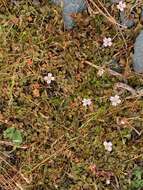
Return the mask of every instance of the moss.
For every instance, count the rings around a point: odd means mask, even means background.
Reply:
[[[143,104],[141,97],[135,97],[124,89],[116,89],[116,83],[121,82],[129,85],[136,90],[141,89],[143,82],[142,78],[131,71],[129,65],[131,58],[132,48],[134,41],[133,32],[136,32],[138,28],[130,30],[122,30],[122,34],[101,15],[91,16],[85,14],[76,18],[77,26],[71,31],[64,31],[59,9],[51,4],[43,3],[37,6],[28,1],[20,1],[19,5],[9,4],[1,9],[0,20],[0,51],[0,142],[0,152],[7,153],[4,155],[0,153],[1,170],[3,175],[7,180],[7,172],[11,180],[8,182],[12,185],[13,180],[22,186],[22,188],[32,190],[38,189],[51,190],[57,189],[62,190],[95,189],[112,190],[113,186],[117,189],[129,190],[132,179],[132,171],[135,165],[141,167],[142,159],[142,135],[141,133],[143,124],[142,115]],[[12,127],[20,131],[23,138],[23,143],[14,151],[12,142],[4,137],[4,131]],[[113,69],[112,65],[113,59],[116,60],[117,68],[123,68],[120,71],[120,77],[110,75],[106,70]],[[113,107],[110,101],[110,97],[118,93],[122,101],[120,105]],[[113,40],[113,45],[109,48],[103,48],[103,38],[110,36]],[[109,2],[101,1],[111,14],[118,20],[117,13],[115,16],[115,6],[109,6]],[[48,86],[43,79],[50,71],[56,79]],[[113,151],[110,153],[105,150],[103,144],[105,140],[113,142]],[[83,107],[82,102],[83,98],[89,98],[93,101],[90,107]],[[102,67],[105,71],[102,76],[98,76],[98,69],[93,67],[87,63]],[[106,185],[106,179],[110,176],[111,185]],[[96,166],[97,173],[91,169],[92,164]],[[11,162],[6,154],[11,155]],[[0,186],[4,187],[0,178]],[[11,163],[12,167],[6,163]],[[124,125],[121,121],[125,121]],[[127,5],[134,5],[129,3]]]

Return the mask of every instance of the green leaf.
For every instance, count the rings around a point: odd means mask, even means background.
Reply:
[[[5,138],[9,138],[16,146],[19,146],[22,142],[22,137],[21,132],[17,129],[13,127],[9,128],[4,131],[4,136]]]
[[[142,177],[143,172],[142,168],[138,167],[136,168],[135,169],[133,172],[134,177],[138,179],[141,179]]]
[[[133,172],[133,178],[131,184],[131,189],[134,190],[141,190],[139,189],[143,188],[143,181],[142,177],[143,171],[141,167],[136,167]]]

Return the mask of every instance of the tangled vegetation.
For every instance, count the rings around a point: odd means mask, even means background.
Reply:
[[[79,14],[75,16],[77,26],[72,30],[68,31],[64,30],[62,17],[60,8],[47,1],[43,1],[38,4],[36,0],[32,2],[27,0],[17,1],[13,0],[9,2],[2,1],[0,7],[0,189],[5,190],[12,190],[16,189],[29,190],[141,190],[143,187],[143,117],[143,76],[134,72],[132,68],[133,45],[137,35],[142,27],[142,21],[140,17],[142,2],[137,2],[132,0],[126,1],[126,15],[130,18],[130,10],[133,9],[135,25],[131,28],[125,28],[117,24],[119,20],[119,11],[114,3],[112,5],[110,1],[93,1],[98,4],[91,3],[91,8],[88,13]]]

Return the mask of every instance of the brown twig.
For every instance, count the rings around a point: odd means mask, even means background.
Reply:
[[[131,93],[133,96],[138,94],[137,93],[135,89],[134,89],[130,86],[124,83],[119,82],[115,84],[115,88],[118,89],[116,88],[121,88],[126,90],[130,92],[131,92]]]
[[[109,68],[105,68],[106,71],[107,69],[107,71],[110,75],[119,77],[125,79],[123,75]],[[85,61],[83,62],[97,69],[98,70],[103,69],[103,67],[98,66],[89,61]]]
[[[0,140],[0,145],[13,146],[14,147],[15,146],[12,142],[4,141]],[[27,149],[29,147],[26,145],[22,146],[20,146],[17,148],[23,149]]]

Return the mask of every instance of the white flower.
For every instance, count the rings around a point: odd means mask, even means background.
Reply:
[[[110,179],[106,179],[106,184],[109,185],[110,183]]]
[[[117,8],[121,11],[125,11],[124,10],[126,7],[126,3],[122,1],[120,1],[118,5],[117,4]]]
[[[112,44],[112,39],[110,37],[108,38],[105,37],[103,40],[103,45],[104,47],[108,47],[109,45],[109,48]]]
[[[117,95],[113,96],[112,97],[111,95],[110,100],[113,106],[116,106],[121,103],[120,97]]]
[[[88,99],[84,98],[82,102],[83,104],[83,106],[90,106],[92,103],[91,99]]]
[[[104,144],[105,150],[106,150],[110,152],[112,151],[112,142],[108,141],[110,142],[104,141],[103,146]]]
[[[123,120],[121,120],[121,124],[124,125],[125,123],[125,121]]]
[[[105,70],[102,68],[98,70],[97,74],[98,76],[102,76],[104,74]]]
[[[52,83],[50,82],[53,81],[55,80],[55,77],[53,77],[52,73],[48,73],[48,75],[44,77],[44,79],[47,83],[48,84]]]

